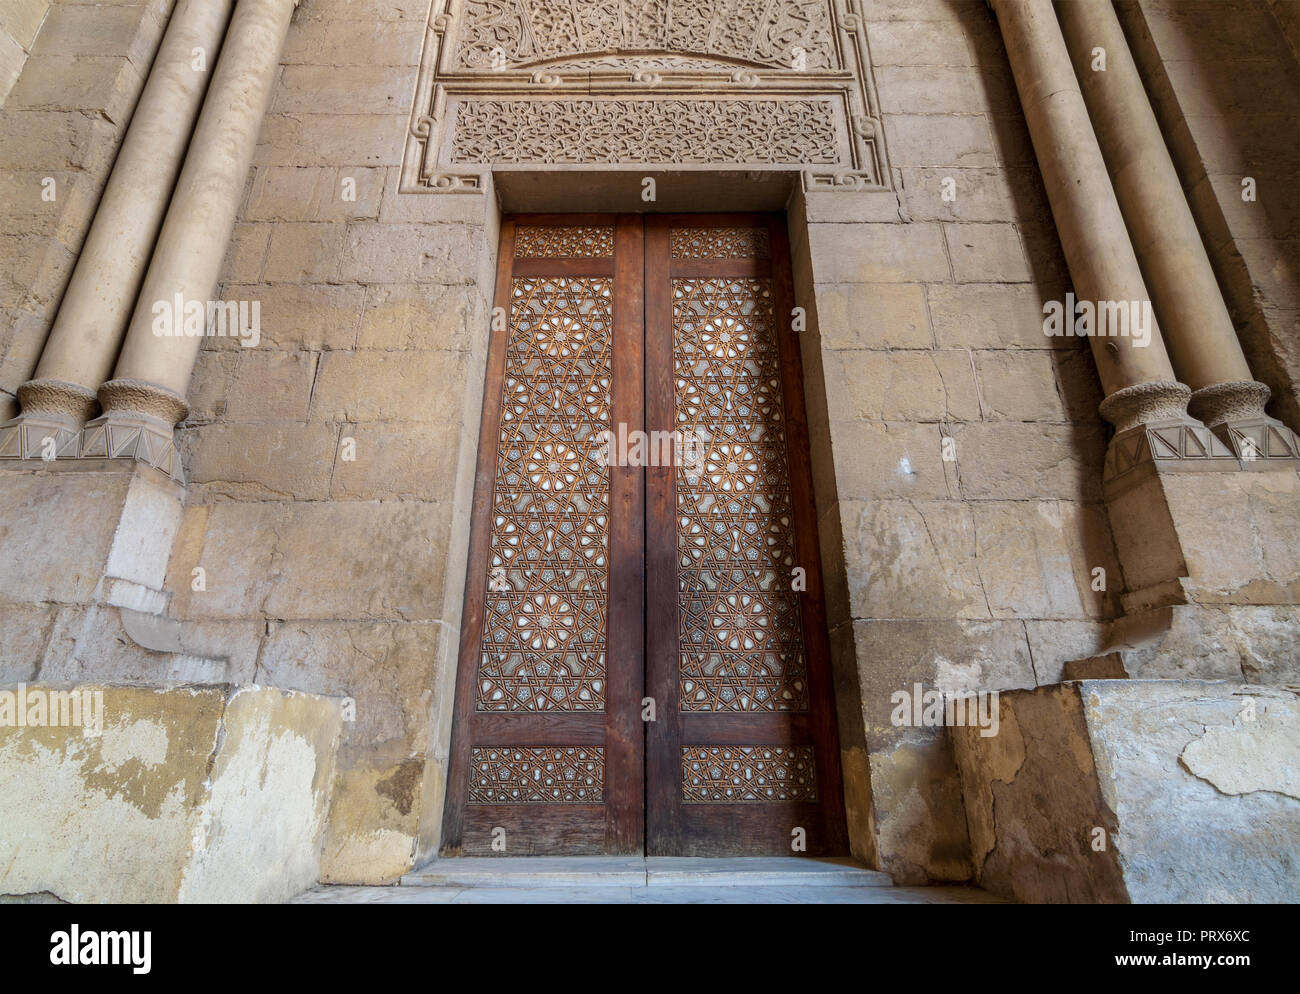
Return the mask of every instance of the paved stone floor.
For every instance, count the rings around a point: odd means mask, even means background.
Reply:
[[[515,858],[467,858],[436,861],[406,876],[393,886],[320,886],[298,897],[294,903],[361,904],[475,904],[498,903],[541,904],[817,903],[824,904],[999,904],[998,899],[978,889],[963,887],[894,887],[887,875],[866,869],[849,861],[788,858],[721,859],[519,857]]]

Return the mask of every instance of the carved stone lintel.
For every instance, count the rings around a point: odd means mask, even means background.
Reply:
[[[1098,407],[1103,417],[1114,425],[1117,435],[1146,424],[1178,422],[1200,425],[1188,415],[1187,406],[1192,391],[1185,384],[1169,381],[1157,381],[1138,384],[1121,389],[1107,396]]]
[[[752,5],[701,5],[695,0],[664,0],[652,5],[626,0],[580,5],[564,17],[541,0],[433,0],[403,160],[400,192],[476,193],[482,186],[462,181],[467,171],[553,170],[595,165],[612,172],[658,167],[702,170],[815,171],[817,189],[843,191],[891,187],[891,180],[865,32],[856,0],[778,0]]]

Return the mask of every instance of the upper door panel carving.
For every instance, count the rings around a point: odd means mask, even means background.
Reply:
[[[404,162],[403,191],[477,191],[485,171],[516,169],[643,169],[650,167],[802,171],[808,189],[887,189],[889,178],[863,23],[854,0],[472,0],[433,0]]]

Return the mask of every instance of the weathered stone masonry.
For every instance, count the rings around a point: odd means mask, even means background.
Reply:
[[[146,792],[193,782],[205,739],[227,741],[234,785],[269,771],[283,792],[240,807],[216,786],[172,809],[134,795],[78,740],[26,743],[0,728],[0,766],[78,772],[81,793],[131,808],[120,853],[166,834],[175,879],[148,893],[127,890],[122,863],[94,864],[73,833],[38,851],[21,841],[61,814],[57,796],[0,844],[20,854],[0,892],[46,889],[70,898],[220,899],[220,872],[259,848],[259,822],[295,825],[281,853],[238,879],[270,901],[313,882],[387,882],[437,854],[499,216],[505,210],[642,210],[640,177],[655,176],[663,207],[786,209],[799,299],[811,318],[802,343],[850,829],[855,854],[906,882],[968,879],[1024,900],[1294,899],[1283,855],[1297,836],[1294,780],[1300,579],[1294,332],[1297,150],[1265,136],[1296,120],[1297,69],[1283,4],[1081,0],[798,0],[772,51],[731,23],[589,23],[597,48],[571,36],[475,34],[475,0],[260,0],[89,4],[53,0],[0,114],[0,166],[6,168],[1,386],[22,408],[0,431],[0,547],[22,570],[0,573],[0,681],[119,686],[121,722],[104,733],[155,771]],[[890,694],[914,685],[1003,692],[999,737],[892,725]],[[1046,337],[1042,306],[1071,290],[1081,298],[1154,301],[1153,342]],[[150,304],[174,295],[261,303],[261,343],[152,335]],[[1163,869],[1208,846],[1196,822],[1229,825],[1217,840],[1249,873],[1166,876]],[[741,140],[772,113],[809,137],[806,157]],[[581,124],[596,108],[645,122],[637,149]],[[1260,109],[1218,103],[1228,75],[1267,80]],[[530,107],[541,106],[589,146],[528,131]],[[709,145],[690,129],[745,121],[733,141]],[[213,812],[227,834],[192,835],[187,816]],[[69,860],[100,875],[86,890],[68,890]],[[1207,729],[1179,741],[1151,713]],[[1096,825],[1114,841],[1105,858],[1091,858]],[[1241,176],[1259,177],[1259,201],[1241,201]],[[207,74],[187,70],[195,45],[209,50]],[[1259,699],[1258,724],[1239,719],[1243,698]],[[39,199],[44,175],[59,179],[58,201]],[[783,55],[797,40],[807,64],[796,72]],[[1036,797],[1050,797],[1051,824],[1037,822]],[[1105,74],[1090,69],[1095,46],[1109,53]],[[1152,805],[1180,812],[1162,825]]]

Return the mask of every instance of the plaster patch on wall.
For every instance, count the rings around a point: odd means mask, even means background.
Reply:
[[[1257,791],[1270,791],[1300,799],[1300,721],[1296,721],[1294,707],[1283,717],[1276,713],[1284,708],[1281,702],[1260,704],[1255,720],[1235,719],[1232,724],[1207,727],[1204,734],[1188,743],[1180,755],[1181,765],[1195,776],[1209,783],[1224,794],[1239,795]]]

